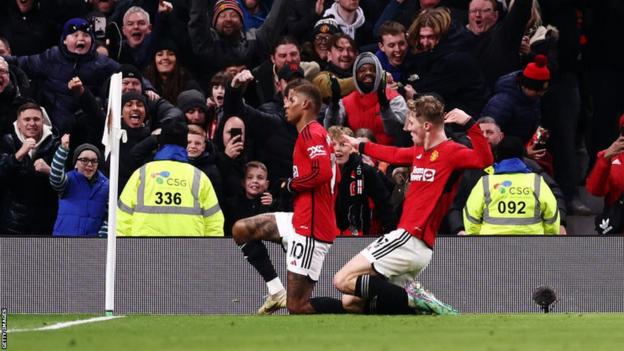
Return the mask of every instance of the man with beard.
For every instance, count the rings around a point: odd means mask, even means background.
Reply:
[[[396,138],[400,136],[407,111],[407,106],[404,98],[397,92],[386,86],[386,74],[383,70],[379,61],[374,54],[366,52],[359,55],[355,61],[354,77],[357,90],[340,99],[340,92],[334,91],[330,105],[326,112],[324,124],[327,129],[333,125],[344,125],[354,130],[364,128],[372,130],[379,143],[385,145],[393,145]]]

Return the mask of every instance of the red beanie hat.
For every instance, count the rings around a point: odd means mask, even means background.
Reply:
[[[542,55],[536,55],[533,62],[529,63],[522,72],[520,76],[520,81],[521,85],[530,89],[537,90],[546,90],[551,77],[550,72],[547,66],[548,61],[546,56]]]
[[[222,11],[229,10],[234,10],[239,16],[242,23],[243,19],[243,13],[239,5],[236,0],[220,0],[215,3],[213,10],[213,17],[212,24],[214,28],[216,26],[217,18]]]

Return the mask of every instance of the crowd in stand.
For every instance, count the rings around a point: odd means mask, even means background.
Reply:
[[[619,21],[624,17],[624,3],[619,1],[549,0],[183,0],[0,0],[0,235],[104,236],[107,230],[108,177],[109,167],[102,154],[110,76],[122,72],[122,125],[128,140],[120,145],[119,194],[135,171],[160,153],[162,126],[178,121],[188,125],[187,161],[208,176],[226,221],[222,232],[229,236],[234,221],[268,211],[292,211],[292,197],[284,183],[292,175],[292,154],[298,130],[285,119],[284,92],[288,83],[310,81],[320,90],[324,105],[317,119],[330,132],[342,178],[336,201],[337,223],[344,236],[382,235],[396,227],[407,187],[416,175],[408,167],[393,167],[360,154],[341,138],[344,134],[387,145],[410,146],[411,136],[403,129],[410,102],[422,95],[433,95],[444,103],[446,112],[458,108],[475,118],[492,147],[497,161],[491,170],[463,173],[457,196],[445,220],[441,234],[566,233],[566,214],[593,215],[580,199],[577,186],[586,182],[589,193],[605,197],[605,210],[624,211],[624,95],[620,83],[624,80],[623,39]],[[528,187],[535,191],[534,206],[541,215],[543,226],[520,225],[509,231],[504,226],[527,222],[516,218],[522,209],[513,207],[514,221],[489,223],[488,201],[493,201],[487,184],[502,174],[538,174]],[[471,146],[463,128],[447,126],[447,134],[459,142]],[[584,171],[578,153],[587,152],[591,171]]]

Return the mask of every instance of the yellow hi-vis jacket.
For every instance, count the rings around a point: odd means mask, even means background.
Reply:
[[[116,231],[118,236],[223,236],[224,218],[218,202],[216,194],[209,179],[202,171],[187,163],[165,160],[148,162],[133,173],[119,197],[117,211],[117,227]]]
[[[535,234],[559,234],[560,219],[556,199],[548,185],[540,175],[533,173],[512,173],[506,174],[484,175],[473,188],[464,208],[463,218],[466,234],[494,235],[498,234],[505,235],[516,234],[520,235]]]

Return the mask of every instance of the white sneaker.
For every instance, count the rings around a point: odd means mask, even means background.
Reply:
[[[267,315],[272,314],[276,311],[282,308],[287,308],[287,295],[285,290],[283,290],[273,295],[267,295],[264,304],[258,309],[257,314],[260,315]]]

